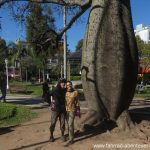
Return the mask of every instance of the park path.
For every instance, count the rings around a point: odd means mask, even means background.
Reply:
[[[35,108],[35,106],[35,104],[38,109],[34,109],[32,110],[36,112],[40,115],[38,117],[32,120],[15,127],[6,128],[4,129],[0,129],[0,150],[21,150],[19,149],[26,150],[93,150],[98,149],[93,147],[94,144],[102,144],[103,148],[98,148],[100,150],[109,150],[106,147],[106,143],[114,144],[150,144],[150,139],[146,140],[135,137],[130,137],[130,136],[127,138],[121,134],[111,134],[111,133],[107,131],[105,132],[99,131],[96,133],[84,133],[76,134],[75,139],[75,143],[72,145],[68,147],[64,147],[65,142],[64,144],[60,139],[59,121],[57,124],[56,129],[54,135],[56,139],[57,140],[53,143],[48,142],[49,136],[50,114],[50,108],[44,104],[42,106],[42,102],[40,98],[39,99],[30,97],[18,97],[18,99],[14,97],[8,97],[8,102],[11,103],[20,103],[24,102],[25,106],[26,105],[34,106],[33,108]],[[147,106],[147,110],[148,109],[150,104],[149,100],[145,100],[137,99],[132,103],[131,109],[136,109],[138,106],[141,110]],[[82,103],[82,108],[86,108],[86,104]],[[150,130],[146,125],[147,132],[149,132],[150,134]],[[76,119],[77,124],[80,119],[76,117]],[[25,101],[32,101],[33,103],[32,104]],[[145,148],[145,150],[150,150],[150,146],[149,148]],[[109,148],[115,150],[119,150],[117,147],[117,149]],[[39,104],[39,108],[37,106]],[[141,105],[143,105],[142,109]],[[148,121],[146,118],[146,122]]]

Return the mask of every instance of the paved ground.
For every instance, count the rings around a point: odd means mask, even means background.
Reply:
[[[0,130],[0,150],[97,150],[95,149],[106,150],[111,149],[116,150],[120,150],[117,148],[118,149],[108,148],[94,148],[93,144],[100,144],[103,146],[107,146],[104,144],[108,143],[113,144],[150,144],[150,138],[147,140],[138,137],[138,135],[134,136],[128,135],[127,136],[122,133],[113,134],[109,132],[98,130],[94,133],[92,132],[88,132],[77,134],[76,134],[75,138],[75,142],[72,146],[68,147],[64,147],[64,141],[63,143],[60,139],[60,135],[59,122],[57,124],[56,129],[54,133],[56,140],[53,144],[48,141],[49,137],[50,112],[50,110],[47,104],[43,102],[41,98],[40,97],[18,96],[7,96],[7,102],[10,103],[21,104],[29,106],[35,108],[41,108],[39,109],[33,109],[33,111],[35,111],[39,114],[38,118],[36,118],[28,122],[27,122],[15,127],[5,128],[7,129]],[[143,120],[143,116],[146,116],[145,120],[142,125],[142,130],[146,132],[146,133],[150,133],[150,124],[148,120],[149,120],[150,116],[149,111],[150,113],[150,100],[145,100],[137,98],[136,98],[131,105],[130,110],[142,114],[142,118],[138,117],[141,115],[136,116],[141,120],[139,121]],[[87,105],[85,101],[84,100],[81,104],[82,109],[87,109]],[[76,118],[76,123],[81,120],[78,118]],[[144,148],[145,150],[149,150],[150,148],[149,146],[148,148]],[[144,114],[145,113],[149,114],[148,115],[148,116]],[[139,150],[136,147],[135,150]]]
[[[8,103],[19,104],[20,104],[32,107],[34,108],[35,107],[45,107],[49,105],[43,101],[41,97],[37,97],[22,95],[19,96],[8,96],[7,95],[6,100]]]
[[[6,100],[8,103],[21,104],[25,105],[35,108],[37,107],[41,108],[48,107],[48,104],[47,103],[43,101],[41,97],[36,97],[24,95],[19,95],[21,96],[8,96],[7,95]],[[131,104],[130,109],[130,110],[134,110],[137,109],[141,110],[145,108],[145,110],[149,108],[150,108],[150,99],[136,98],[138,97],[134,98]],[[80,101],[81,107],[83,109],[87,109],[87,102],[85,101]]]
[[[44,102],[41,97],[35,97],[23,95],[21,96],[8,96],[6,97],[6,101],[9,103],[20,104],[32,107],[33,108],[42,108],[50,106],[47,104],[49,103]],[[87,109],[87,103],[84,101],[79,102],[81,103],[82,110],[83,109]]]
[[[137,98],[136,96],[132,102],[129,108],[131,115],[132,118],[136,118],[140,122],[142,116],[142,119],[146,119],[146,121],[149,117],[150,119],[150,101],[149,99]],[[48,103],[44,102],[41,97],[35,97],[24,95],[20,96],[7,96],[7,102],[10,103],[16,104],[20,104],[32,107],[34,109],[49,108],[49,107]],[[87,104],[87,102],[85,101],[80,101],[81,109],[82,111],[86,111],[88,109]]]

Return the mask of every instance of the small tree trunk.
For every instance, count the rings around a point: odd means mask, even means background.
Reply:
[[[45,80],[45,73],[43,68],[43,83]]]

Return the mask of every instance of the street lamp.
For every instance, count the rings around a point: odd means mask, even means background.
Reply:
[[[63,37],[64,35],[64,78],[68,79],[67,78],[67,35],[65,30]],[[65,5],[64,7],[64,27],[66,27],[67,18],[66,14],[67,16],[67,9]]]
[[[6,78],[7,76],[6,81],[7,81],[6,84],[6,88],[9,89],[8,78],[8,59],[5,59],[6,71]]]

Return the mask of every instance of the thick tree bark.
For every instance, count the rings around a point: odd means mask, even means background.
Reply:
[[[123,111],[127,110],[131,102],[133,97],[136,84],[137,70],[138,61],[137,52],[137,48],[134,35],[132,23],[130,5],[130,0],[111,0],[113,1],[105,0],[92,0],[92,6],[88,21],[83,50],[82,65],[82,77],[84,93],[89,106],[89,112],[87,118],[95,112],[94,119],[98,122],[106,118],[112,120],[116,121]]]

